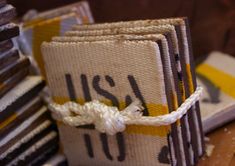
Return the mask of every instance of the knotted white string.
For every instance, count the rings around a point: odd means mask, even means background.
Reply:
[[[58,120],[62,121],[66,124],[72,126],[79,126],[83,125],[94,124],[96,129],[102,133],[106,133],[112,135],[117,134],[115,133],[125,131],[126,125],[137,125],[158,126],[162,126],[169,125],[175,122],[183,116],[191,107],[193,105],[198,101],[202,92],[202,87],[198,87],[194,93],[188,98],[185,101],[177,110],[165,115],[157,116],[156,117],[144,116],[142,110],[144,109],[142,106],[140,101],[138,100],[135,101],[123,110],[119,111],[117,107],[108,106],[96,100],[91,101],[86,103],[82,106],[74,102],[68,102],[63,105],[52,103],[48,106],[53,113],[53,117]]]

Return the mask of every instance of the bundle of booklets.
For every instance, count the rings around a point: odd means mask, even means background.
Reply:
[[[73,101],[81,104],[96,99],[108,105],[116,106],[120,111],[138,98],[144,107],[143,116],[155,116],[167,114],[177,109],[197,88],[188,23],[186,18],[173,18],[171,19],[149,20],[84,25],[76,25],[62,37],[53,37],[51,42],[44,42],[41,47],[43,56],[47,81],[52,94],[53,101],[59,104],[63,104],[68,101]],[[157,127],[153,126],[128,125],[125,131],[112,136],[99,132],[92,126],[73,127],[65,124],[61,121],[58,121],[58,126],[63,149],[67,157],[69,165],[146,165],[150,166],[155,165],[195,165],[204,152],[204,144],[199,105],[197,101],[180,120],[170,125]]]
[[[11,22],[16,14],[15,8],[4,0],[0,0],[0,165],[40,165],[46,161],[55,158],[61,158],[61,155],[54,155],[57,153],[59,144],[58,141],[58,135],[56,127],[45,104],[39,95],[45,85],[45,81],[39,76],[29,76],[30,61],[27,57],[20,55],[18,50],[13,43],[13,38],[19,35],[19,27],[15,24]],[[63,160],[56,160],[63,162],[66,160],[62,156]]]

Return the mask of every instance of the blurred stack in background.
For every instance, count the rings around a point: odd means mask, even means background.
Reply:
[[[40,14],[30,11],[31,15],[29,14],[24,17],[24,22],[18,25],[12,22],[16,15],[16,10],[12,5],[7,4],[5,0],[0,0],[0,165],[40,165],[44,164],[55,165],[66,165],[66,159],[59,149],[59,138],[55,122],[52,119],[44,98],[46,82],[42,76],[35,76],[35,70],[39,73],[43,73],[43,61],[40,54],[40,45],[42,41],[48,41],[52,36],[62,34],[75,24],[87,23],[93,21],[87,2],[77,3],[61,8],[48,11]],[[41,70],[38,70],[35,66],[39,66]],[[20,34],[20,37],[16,37]]]
[[[0,79],[0,165],[25,165],[30,164],[35,165],[39,165],[51,158],[55,154],[56,154],[59,148],[57,129],[44,102],[40,96],[40,93],[45,86],[45,82],[41,76],[30,76],[30,60],[26,57],[20,54],[19,50],[15,46],[14,37],[19,36],[19,26],[11,22],[16,15],[16,11],[14,7],[2,0],[0,2]]]
[[[31,10],[25,14],[23,18],[24,22],[21,25],[22,29],[22,33],[18,39],[19,46],[24,55],[32,56],[35,61],[34,65],[37,73],[41,73],[44,78],[45,76],[44,65],[41,53],[40,46],[43,41],[50,41],[53,36],[63,35],[66,31],[71,30],[72,26],[76,24],[82,24],[93,23],[93,20],[88,3],[86,1],[82,1],[65,6],[61,7],[40,13],[34,10]]]
[[[205,134],[225,124],[234,120],[235,118],[235,62],[235,58],[227,54],[221,52],[215,51],[209,54],[208,56],[204,57],[203,61],[198,65],[196,69],[197,77],[198,84],[204,88],[204,91],[200,102],[201,108],[201,112],[203,123],[203,127]]]

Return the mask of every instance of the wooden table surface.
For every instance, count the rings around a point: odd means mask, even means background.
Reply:
[[[235,166],[235,121],[233,122],[228,124],[220,128],[219,128],[212,132],[207,135],[206,135],[209,139],[209,141],[207,141],[207,145],[208,144],[214,145],[214,149],[210,157],[203,157],[199,163],[198,162],[198,166]]]

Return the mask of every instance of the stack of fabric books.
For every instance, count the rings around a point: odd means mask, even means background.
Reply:
[[[57,155],[59,145],[58,140],[58,135],[56,126],[50,115],[45,103],[40,96],[40,94],[45,86],[45,82],[41,76],[30,76],[30,60],[26,57],[21,55],[18,50],[14,45],[13,38],[19,35],[19,27],[15,24],[11,22],[16,15],[16,10],[12,5],[7,4],[5,0],[0,0],[0,165],[40,165],[52,157],[56,158],[56,153]],[[62,161],[60,162],[65,162],[64,157]]]
[[[105,114],[109,109],[102,104],[97,113],[93,113],[95,117],[89,117],[86,110],[97,104],[97,100],[108,105],[115,106],[119,110],[123,110],[130,104],[137,100],[141,102],[145,118],[149,116],[153,117],[172,113],[189,98],[192,94],[197,93],[197,86],[188,24],[186,18],[174,18],[172,19],[146,20],[73,26],[64,36],[53,37],[51,42],[44,42],[41,47],[45,64],[45,70],[49,87],[52,93],[52,97],[55,103],[60,104],[52,108],[57,118],[63,149],[70,165],[149,165],[195,165],[204,152],[204,142],[199,103],[193,104],[183,117],[174,122],[164,125],[157,126],[141,125],[128,125],[122,130],[115,132],[118,127],[123,126],[122,119],[114,119],[119,117],[105,119],[109,113]],[[79,126],[86,124],[84,118],[96,126]],[[85,107],[77,106],[77,103],[82,104],[86,103]],[[71,100],[73,103],[63,104]],[[104,114],[100,115],[104,106]],[[106,135],[111,133],[116,135]]]

